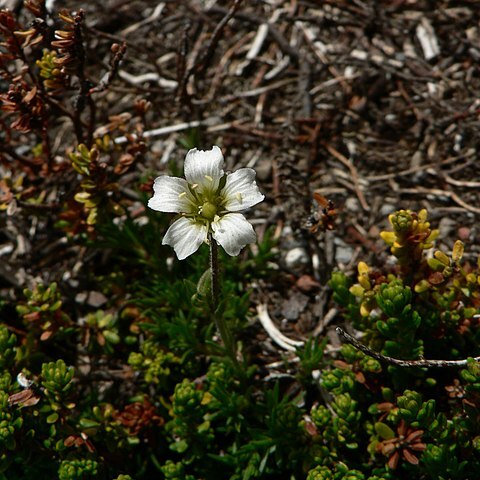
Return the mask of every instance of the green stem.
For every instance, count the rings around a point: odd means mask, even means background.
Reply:
[[[219,275],[218,252],[218,245],[210,233],[209,237],[210,249],[211,288],[211,305],[212,315],[225,348],[226,352],[231,359],[236,369],[241,373],[243,372],[237,360],[235,343],[230,331],[222,315],[218,315],[217,311],[219,304]]]
[[[219,277],[218,254],[218,245],[210,233],[209,237],[210,249],[210,258],[211,280],[212,309],[215,314],[218,307],[219,289]]]

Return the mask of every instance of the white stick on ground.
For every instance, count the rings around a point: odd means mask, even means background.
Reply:
[[[149,138],[168,134],[184,130],[201,126],[210,126],[215,124],[219,121],[219,117],[214,116],[204,120],[199,121],[185,122],[177,124],[146,131],[143,133],[144,138]],[[115,143],[119,144],[127,142],[127,139],[124,135],[115,139]]]
[[[419,41],[423,51],[424,56],[427,61],[435,57],[440,53],[440,49],[438,43],[434,30],[430,22],[426,18],[422,18],[421,23],[417,26],[416,31],[416,36]]]
[[[265,330],[273,341],[282,348],[289,351],[295,351],[297,347],[302,347],[305,342],[294,340],[286,336],[275,326],[270,317],[268,313],[267,304],[261,304],[257,306],[257,311],[258,317],[261,323]]]

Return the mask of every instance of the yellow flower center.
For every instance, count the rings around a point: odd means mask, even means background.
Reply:
[[[206,201],[200,208],[200,212],[201,216],[202,216],[208,220],[212,221],[216,215],[217,213],[217,208],[213,203]]]

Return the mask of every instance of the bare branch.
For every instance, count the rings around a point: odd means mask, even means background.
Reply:
[[[383,355],[370,349],[370,348],[363,344],[347,333],[342,328],[338,327],[336,329],[337,334],[343,338],[348,343],[360,350],[367,355],[373,357],[381,362],[408,368],[422,367],[431,368],[448,368],[452,367],[454,368],[465,367],[468,363],[468,359],[456,360],[429,360],[425,359],[419,360],[403,360]],[[480,361],[480,357],[476,357],[472,359],[478,362]]]

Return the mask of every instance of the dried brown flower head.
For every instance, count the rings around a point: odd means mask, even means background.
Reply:
[[[18,116],[12,123],[10,127],[16,130],[25,133],[41,126],[45,107],[36,87],[29,87],[25,81],[19,81],[10,85],[6,94],[0,94],[1,110],[2,110]]]
[[[127,429],[130,435],[137,435],[144,429],[152,425],[160,426],[164,424],[164,419],[158,415],[157,415],[155,407],[146,399],[142,402],[144,403],[136,402],[126,406],[123,411],[114,413],[113,416],[117,421]]]
[[[449,398],[454,399],[461,399],[465,398],[465,389],[458,379],[454,379],[453,381],[453,385],[446,386],[445,389],[447,391]]]
[[[79,433],[81,434],[76,434],[68,436],[63,443],[67,447],[73,447],[71,446],[78,447],[85,446],[90,453],[95,453],[95,448],[92,442],[89,440],[88,435],[83,432]]]
[[[55,40],[50,45],[57,50],[59,54],[55,60],[55,64],[61,71],[65,75],[78,74],[81,78],[83,74],[77,70],[82,69],[85,55],[83,44],[82,26],[85,18],[84,11],[80,9],[77,13],[71,14],[66,11],[60,12],[59,17],[66,23],[65,30],[55,30]]]
[[[389,457],[387,464],[389,468],[396,469],[401,458],[411,464],[416,465],[419,463],[419,458],[414,454],[417,452],[421,452],[426,449],[426,444],[421,441],[423,430],[416,430],[406,424],[404,420],[401,420],[397,428],[397,436],[393,438],[381,441],[376,445],[376,450],[384,455]]]

